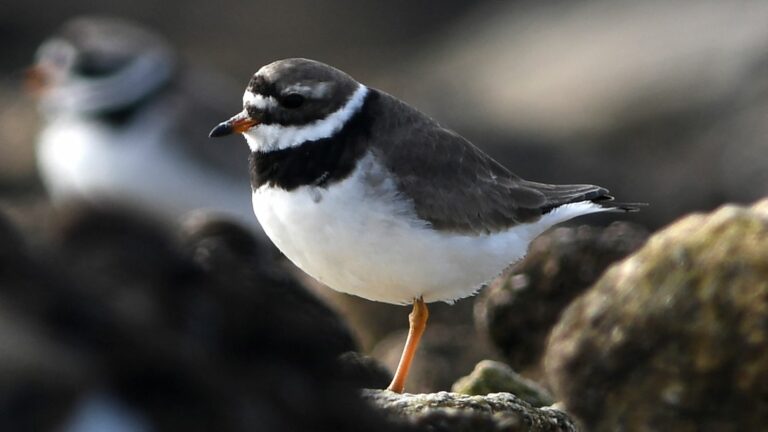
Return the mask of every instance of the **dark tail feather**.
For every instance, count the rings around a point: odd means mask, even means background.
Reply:
[[[594,203],[598,204],[602,207],[611,209],[615,211],[630,212],[639,212],[641,207],[647,207],[649,203],[632,203],[618,202],[614,201],[614,197],[608,194],[606,189],[604,194],[588,200]]]
[[[579,202],[589,201],[597,204],[603,207],[614,211],[631,212],[636,212],[649,204],[645,203],[633,203],[615,202],[613,196],[609,194],[608,190],[602,187],[588,184],[555,185],[524,181],[525,185],[538,191],[543,194],[546,200],[546,204],[541,208],[544,214],[562,205]]]
[[[613,197],[608,195],[606,200],[605,198],[591,201],[598,204],[602,207],[611,209],[612,211],[631,212],[638,212],[642,207],[646,207],[650,204],[646,203],[631,203],[617,202],[613,201]]]

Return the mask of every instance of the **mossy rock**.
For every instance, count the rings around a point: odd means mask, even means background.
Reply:
[[[768,423],[768,201],[750,208],[726,206],[710,214],[689,216],[653,235],[641,250],[608,270],[597,283],[566,310],[551,336],[545,358],[546,374],[557,400],[562,401],[568,412],[580,418],[588,430],[600,431],[629,430],[721,431],[766,430]]]
[[[452,387],[452,391],[463,394],[472,395],[485,395],[491,393],[506,392],[511,393],[536,407],[553,405],[554,401],[547,391],[538,384],[519,375],[509,366],[501,362],[490,360],[483,360],[477,364],[473,371],[468,375],[459,379]]]

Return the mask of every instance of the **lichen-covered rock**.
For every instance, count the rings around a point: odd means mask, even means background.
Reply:
[[[691,215],[654,235],[639,252],[608,270],[598,283],[568,308],[552,333],[545,359],[547,377],[557,399],[563,402],[568,412],[581,419],[588,430],[599,431],[630,430],[721,431],[766,430],[768,424],[768,201],[750,208],[727,206],[707,215]]]
[[[490,360],[483,360],[477,364],[473,371],[468,375],[459,379],[452,387],[453,392],[470,395],[483,395],[502,392],[512,393],[535,407],[539,407],[552,405],[554,401],[547,391],[538,384],[519,375],[509,366],[501,362]]]
[[[543,235],[533,242],[525,259],[516,265],[510,273],[500,278],[481,294],[475,306],[475,318],[479,326],[486,331],[496,346],[516,370],[522,370],[537,365],[546,343],[547,336],[568,303],[594,283],[609,265],[623,258],[641,246],[647,237],[647,230],[629,223],[615,222],[605,229],[587,226],[558,228]]]
[[[395,418],[405,419],[420,430],[455,432],[495,431],[518,432],[564,432],[577,430],[574,424],[564,412],[552,408],[535,408],[510,393],[495,393],[484,396],[474,396],[445,392],[425,394],[399,394],[384,390],[363,390],[363,397]]]

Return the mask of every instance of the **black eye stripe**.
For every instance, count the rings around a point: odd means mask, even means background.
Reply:
[[[283,96],[279,99],[280,104],[284,107],[290,109],[294,109],[299,107],[303,104],[305,100],[304,96],[298,93],[290,93]]]
[[[268,82],[263,76],[254,76],[250,81],[247,88],[251,93],[276,99],[283,108],[294,109],[300,107],[306,100],[305,96],[298,93],[280,94],[278,90],[273,83]]]
[[[73,67],[74,71],[81,76],[92,77],[104,76],[114,72],[124,67],[129,63],[128,59],[122,58],[111,58],[104,56],[95,56],[81,55],[77,60]]]

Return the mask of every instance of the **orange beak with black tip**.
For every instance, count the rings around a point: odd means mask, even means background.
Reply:
[[[242,133],[259,124],[259,121],[250,117],[247,111],[243,110],[243,111],[234,116],[228,120],[221,123],[212,129],[208,136],[212,138],[226,136],[235,133]]]

